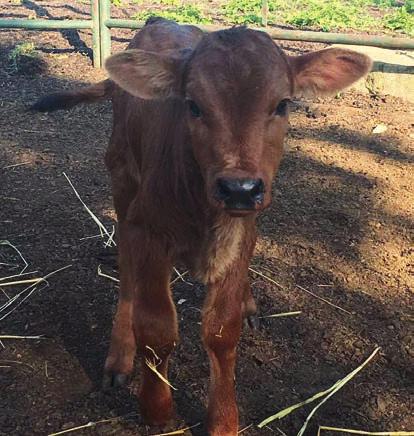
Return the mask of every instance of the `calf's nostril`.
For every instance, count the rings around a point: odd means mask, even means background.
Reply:
[[[263,194],[264,192],[264,183],[262,179],[257,179],[253,181],[253,185],[251,191],[250,191],[253,197],[259,194]]]
[[[224,201],[230,198],[232,193],[232,189],[230,184],[228,180],[221,178],[217,180],[216,197],[219,201],[220,200]]]
[[[255,202],[260,203],[262,203],[264,199],[264,195],[265,189],[264,183],[262,179],[256,179],[253,187],[250,193]]]

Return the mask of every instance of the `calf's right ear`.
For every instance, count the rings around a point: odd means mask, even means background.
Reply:
[[[167,98],[180,93],[181,88],[182,72],[184,61],[184,57],[178,54],[174,55],[161,55],[157,53],[138,49],[131,49],[113,55],[106,60],[105,66],[110,78],[119,86],[134,96],[144,99],[160,99]]]
[[[372,67],[372,61],[368,56],[351,50],[338,48],[330,48],[318,51],[299,56],[288,56],[288,61],[292,69],[294,80],[295,96],[305,96],[309,95],[313,96],[333,94],[347,87],[368,73]]]

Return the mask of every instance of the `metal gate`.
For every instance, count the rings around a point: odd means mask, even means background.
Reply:
[[[98,68],[102,67],[104,61],[111,53],[111,28],[139,29],[143,27],[144,23],[136,20],[120,19],[111,18],[111,0],[91,0],[91,19],[85,20],[26,19],[0,19],[0,28],[15,29],[38,30],[83,29],[91,29],[92,35],[93,65]],[[414,49],[414,39],[400,38],[364,35],[355,35],[336,33],[329,33],[310,31],[284,30],[267,27],[257,28],[266,32],[274,39],[346,44],[372,46],[395,49]],[[223,29],[223,26],[207,25],[198,25],[201,29],[208,32]],[[262,0],[262,23],[267,24],[266,11],[267,0]]]

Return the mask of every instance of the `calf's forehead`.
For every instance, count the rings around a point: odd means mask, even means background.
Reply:
[[[242,95],[248,100],[273,99],[290,97],[293,86],[292,74],[285,56],[281,50],[267,35],[262,32],[236,28],[207,35],[200,41],[191,58],[188,67],[185,84],[187,93],[190,98],[200,96],[204,98],[221,96],[228,99]]]

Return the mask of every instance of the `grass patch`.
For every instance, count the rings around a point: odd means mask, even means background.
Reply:
[[[267,0],[268,13],[267,20],[269,25],[291,25],[300,29],[310,29],[322,31],[342,31],[346,30],[365,31],[381,31],[391,33],[404,33],[412,36],[414,32],[414,0],[292,0],[288,2],[281,0]],[[223,0],[217,5],[212,5],[203,0],[195,4],[191,4],[186,0],[131,0],[143,9],[134,18],[141,20],[145,20],[154,15],[174,20],[181,23],[198,24],[219,23],[229,25],[242,25],[261,26],[263,21],[262,0]],[[112,0],[113,5],[120,5],[127,0]]]
[[[145,21],[152,16],[157,16],[176,21],[185,24],[207,24],[212,23],[211,17],[210,19],[197,4],[190,4],[175,0],[160,0],[155,2],[157,7],[149,7],[133,16],[134,18],[141,21]],[[140,4],[140,1],[136,2]]]
[[[395,12],[386,15],[383,19],[383,23],[384,27],[393,31],[398,31],[409,35],[414,36],[414,4],[409,6],[412,10],[407,7],[398,8]]]
[[[35,47],[34,43],[30,42],[24,42],[16,45],[10,52],[7,58],[11,64],[13,70],[15,71],[19,70],[19,65],[21,60],[28,57],[33,58],[38,58]]]
[[[362,2],[347,2],[336,0],[331,1],[327,0],[315,0],[304,3],[304,6],[295,12],[293,11],[288,14],[286,18],[286,23],[299,27],[314,27],[323,31],[339,30],[344,29],[369,29],[374,23],[374,18],[369,16],[362,6]]]
[[[232,24],[236,24],[240,25],[245,24],[253,24],[260,25],[262,21],[261,14],[261,0],[231,0],[222,6],[222,12],[226,21]]]

